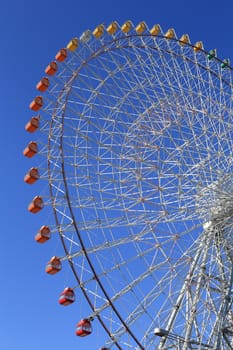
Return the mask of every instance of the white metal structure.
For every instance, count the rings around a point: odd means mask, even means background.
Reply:
[[[51,205],[54,211],[56,226],[63,244],[65,253],[61,260],[67,260],[91,308],[90,318],[98,319],[106,330],[107,339],[105,346],[109,348],[144,350],[165,349],[211,349],[218,350],[233,349],[232,288],[233,179],[232,175],[233,165],[233,117],[232,71],[228,61],[219,61],[215,52],[211,55],[206,52],[200,42],[192,46],[187,37],[178,40],[173,29],[164,34],[157,25],[150,31],[143,22],[135,28],[129,21],[126,26],[105,30],[102,25],[93,33],[87,31],[80,37],[78,49],[70,51],[67,60],[59,64],[58,72],[52,79],[50,89],[44,94],[44,105],[41,114],[41,145],[39,153],[47,158],[48,169],[41,172],[43,178],[48,178],[50,191],[48,198],[44,197],[44,205]]]

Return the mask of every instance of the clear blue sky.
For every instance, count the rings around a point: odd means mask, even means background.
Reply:
[[[79,36],[85,29],[92,29],[101,22],[107,24],[116,19],[120,24],[130,18],[135,24],[144,19],[150,26],[159,22],[163,29],[174,27],[178,36],[188,32],[192,43],[202,39],[206,49],[217,48],[219,58],[230,57],[233,63],[233,22],[232,18],[233,8],[232,0],[219,1],[195,0],[146,0],[142,1],[122,0],[115,1],[93,0],[80,1],[76,0],[43,0],[39,1],[29,0],[1,0],[0,9],[0,36],[1,40],[0,69],[1,80],[0,115],[1,120],[0,139],[1,170],[0,174],[1,190],[1,218],[0,273],[1,279],[0,298],[1,302],[0,313],[0,347],[5,350],[77,349],[98,349],[100,342],[98,330],[87,339],[80,339],[75,336],[75,324],[80,319],[85,303],[80,299],[71,308],[63,308],[57,304],[57,296],[66,284],[66,275],[52,277],[45,274],[44,269],[45,264],[55,251],[55,247],[59,242],[52,242],[42,247],[34,243],[34,234],[41,224],[42,216],[34,216],[26,211],[27,205],[35,192],[23,183],[23,177],[28,167],[28,161],[21,155],[29,137],[24,131],[24,125],[31,115],[28,105],[35,93],[35,85],[42,75],[45,67],[60,47],[64,46],[72,37]]]

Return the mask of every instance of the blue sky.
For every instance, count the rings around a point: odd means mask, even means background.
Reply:
[[[29,166],[28,160],[21,155],[29,137],[24,131],[24,126],[31,115],[28,105],[34,96],[36,83],[42,77],[45,66],[51,61],[58,49],[62,47],[74,36],[78,36],[87,28],[93,29],[100,23],[108,24],[116,19],[120,24],[130,18],[135,24],[144,19],[150,26],[159,22],[163,29],[174,27],[178,36],[188,33],[192,42],[203,40],[206,49],[217,48],[219,58],[230,57],[233,63],[233,45],[232,40],[233,26],[232,15],[233,5],[232,0],[219,1],[195,0],[171,0],[163,1],[147,0],[141,1],[121,0],[115,1],[41,0],[40,2],[32,0],[2,0],[0,6],[1,66],[0,64],[1,84],[0,114],[1,122],[0,135],[1,176],[1,217],[0,274],[1,278],[0,345],[2,349],[9,350],[69,349],[98,349],[101,342],[99,329],[87,339],[78,339],[75,335],[75,324],[80,318],[85,304],[80,298],[72,308],[61,308],[57,302],[57,296],[66,284],[67,275],[48,277],[44,271],[45,263],[53,254],[59,242],[52,242],[42,247],[34,243],[34,235],[43,218],[35,216],[27,212],[27,206],[34,193],[23,181],[23,177]]]

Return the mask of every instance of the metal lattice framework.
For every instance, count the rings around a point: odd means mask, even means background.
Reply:
[[[40,117],[40,137],[39,152],[47,161],[47,167],[40,169],[41,179],[49,179],[49,194],[43,197],[44,204],[53,207],[56,224],[54,229],[60,236],[65,253],[61,260],[68,260],[76,279],[90,306],[90,319],[98,319],[106,331],[107,338],[105,346],[121,349],[232,349],[232,274],[233,186],[232,173],[233,167],[232,70],[227,61],[220,61],[214,53],[206,53],[200,42],[193,45],[186,39],[177,39],[173,29],[164,34],[157,25],[150,32],[144,23],[140,23],[136,28],[128,21],[129,26],[105,31],[101,25],[92,33],[88,30],[80,37],[78,50],[70,50],[67,59],[59,65],[58,73],[52,77],[50,87],[43,97],[44,103]]]

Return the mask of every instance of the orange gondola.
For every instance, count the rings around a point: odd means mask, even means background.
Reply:
[[[41,92],[45,92],[48,88],[50,84],[49,79],[47,77],[43,77],[38,83],[36,86],[37,90],[39,90]]]
[[[29,205],[28,207],[28,211],[30,211],[32,213],[37,213],[42,210],[44,206],[42,197],[38,196],[35,196],[32,201]]]
[[[25,126],[25,130],[28,132],[32,133],[36,131],[39,127],[39,121],[40,117],[39,116],[35,116],[33,117],[29,120]]]
[[[47,263],[45,271],[49,274],[53,275],[54,274],[58,273],[61,269],[62,267],[60,258],[59,258],[55,256],[53,257],[52,257],[48,263]]]
[[[57,61],[61,62],[65,61],[65,60],[67,57],[67,49],[63,48],[59,50],[56,55],[55,58]]]
[[[82,319],[82,320],[78,322],[76,330],[76,335],[82,337],[84,337],[91,334],[92,332],[92,328],[91,321],[87,319]]]
[[[39,173],[38,169],[33,167],[33,168],[30,169],[27,173],[24,178],[24,182],[28,184],[32,184],[36,182],[39,178]]]
[[[50,231],[51,232],[49,227],[45,225],[43,225],[39,230],[35,236],[35,238],[36,242],[40,243],[44,243],[50,239],[51,237]]]
[[[38,147],[36,142],[32,141],[31,141],[24,150],[23,153],[23,155],[29,158],[33,157],[38,151]]]
[[[66,287],[62,293],[60,295],[59,300],[59,304],[62,305],[66,306],[69,305],[75,301],[75,294],[72,288]]]
[[[55,61],[51,61],[53,62],[49,62],[51,63],[46,67],[45,72],[47,75],[52,76],[57,72],[58,66],[56,62]]]
[[[36,111],[38,111],[42,108],[43,104],[43,100],[42,96],[36,96],[34,100],[31,102],[29,106],[31,110]]]

